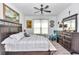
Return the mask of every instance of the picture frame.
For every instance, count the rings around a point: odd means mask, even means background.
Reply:
[[[32,28],[32,20],[27,20],[26,22],[27,28]]]
[[[20,16],[19,13],[14,10],[5,4],[3,2],[3,18],[6,20],[13,22],[19,23]]]

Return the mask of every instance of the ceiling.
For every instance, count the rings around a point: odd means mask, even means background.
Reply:
[[[59,14],[60,13],[70,5],[70,3],[9,3],[12,5],[20,11],[26,16],[37,16],[41,14],[40,12],[38,13],[33,13],[39,10],[37,10],[32,7],[36,7],[40,8],[40,5],[43,4],[44,6],[49,5],[49,8],[46,10],[51,10],[53,12],[49,13],[44,12],[44,14],[42,15],[49,16],[55,16]]]

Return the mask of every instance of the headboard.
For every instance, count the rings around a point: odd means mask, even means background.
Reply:
[[[6,20],[0,19],[0,42],[2,42],[5,38],[9,37],[9,35],[17,33],[22,31],[22,25],[18,23],[12,22]]]

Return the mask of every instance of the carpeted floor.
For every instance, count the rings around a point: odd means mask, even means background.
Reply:
[[[68,51],[64,48],[58,43],[55,41],[51,41],[53,45],[54,45],[57,50],[53,55],[71,55],[69,51]]]

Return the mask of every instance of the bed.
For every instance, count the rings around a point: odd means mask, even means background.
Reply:
[[[14,55],[18,54],[21,55],[19,54],[24,55],[40,55],[38,54],[42,55],[40,54],[44,55],[53,54],[56,50],[57,52],[57,50],[48,39],[48,38],[42,36],[36,35],[31,35],[28,37],[23,37],[19,39],[19,37],[21,37],[23,35],[22,32],[20,34],[22,35],[17,35],[18,37],[18,39],[14,38],[16,37],[13,38],[10,36],[0,43],[4,45],[5,50],[6,54],[16,54]],[[16,35],[16,34],[15,33],[15,35]]]

